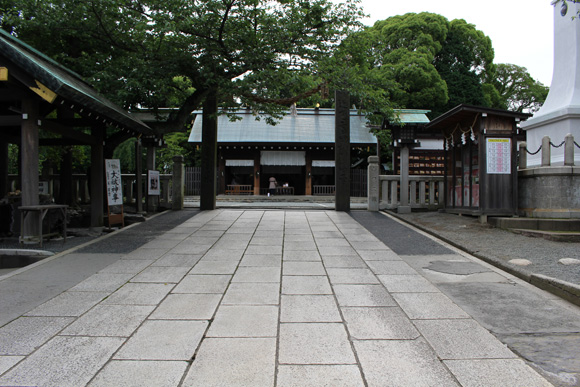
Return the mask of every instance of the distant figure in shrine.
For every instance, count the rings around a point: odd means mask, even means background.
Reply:
[[[269,180],[269,191],[268,196],[274,195],[275,192],[277,187],[277,182],[275,177],[270,177]]]

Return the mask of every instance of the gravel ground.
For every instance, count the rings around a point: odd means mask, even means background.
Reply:
[[[558,262],[563,258],[569,258],[580,259],[580,243],[568,242],[557,242],[538,237],[526,236],[479,223],[478,218],[437,212],[414,212],[410,214],[392,214],[400,219],[416,226],[434,235],[471,254],[492,262],[498,262],[514,270],[528,274],[541,274],[575,284],[580,286],[580,265],[564,265]],[[524,266],[519,266],[508,262],[514,259],[525,259],[531,261],[532,265]]]

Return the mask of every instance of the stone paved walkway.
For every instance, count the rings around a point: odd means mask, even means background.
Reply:
[[[0,328],[0,386],[422,386],[546,386],[550,384],[400,257],[344,212],[322,211],[218,210],[203,212],[131,252],[70,289]]]

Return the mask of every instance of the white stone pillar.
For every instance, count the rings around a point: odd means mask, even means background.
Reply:
[[[400,150],[400,204],[397,210],[398,213],[411,213],[411,208],[409,204],[409,146],[402,146]]]
[[[368,156],[368,163],[369,163],[367,171],[368,177],[368,211],[379,211],[379,156]]]
[[[521,124],[522,129],[526,130],[528,151],[534,152],[541,146],[543,136],[549,136],[554,144],[560,144],[569,132],[576,138],[580,138],[580,22],[575,17],[580,9],[580,4],[567,1],[565,9],[562,2],[557,3],[554,8],[554,62],[553,75],[549,93],[547,98],[541,109],[530,119]],[[564,165],[564,147],[552,149],[551,165]],[[542,165],[542,155],[538,154],[529,156],[527,167],[536,167]],[[580,154],[576,154],[575,159],[577,165],[580,161]],[[539,56],[547,53],[538,53]]]

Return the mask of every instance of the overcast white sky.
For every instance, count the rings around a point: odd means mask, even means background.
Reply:
[[[362,6],[366,14],[371,15],[363,22],[368,25],[372,25],[375,21],[386,19],[392,16],[412,12],[416,13],[429,12],[440,14],[450,20],[457,19],[464,19],[491,38],[495,53],[495,63],[510,63],[526,67],[531,76],[545,85],[550,87],[553,65],[553,7],[550,0],[486,0],[482,1],[468,0],[362,0]]]

